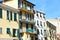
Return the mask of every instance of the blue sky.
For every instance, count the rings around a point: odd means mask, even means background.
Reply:
[[[60,0],[27,0],[35,4],[36,5],[35,8],[36,10],[40,10],[41,9],[45,12],[47,20],[48,19],[52,18],[56,18],[60,17]],[[0,0],[0,1],[1,1],[2,0]]]
[[[36,10],[40,10],[41,9],[45,12],[46,16],[47,19],[54,18],[59,18],[60,16],[60,0],[28,0],[31,2],[35,4],[36,5],[35,8]]]

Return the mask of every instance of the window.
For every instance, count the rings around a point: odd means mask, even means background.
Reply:
[[[25,16],[27,20],[28,18],[28,14],[26,12]]]
[[[10,20],[12,20],[12,12],[10,12]]]
[[[44,34],[46,37],[46,30],[44,30]]]
[[[2,28],[0,28],[0,34],[2,34]]]
[[[40,21],[40,26],[42,26],[42,21]]]
[[[32,19],[34,19],[34,16],[31,16]]]
[[[17,35],[17,30],[15,29],[13,29],[13,37],[16,37]]]
[[[28,29],[28,24],[26,24],[26,28]]]
[[[18,0],[18,9],[20,6],[20,0]]]
[[[37,19],[37,24],[39,27],[39,23]]]
[[[37,34],[39,34],[39,30],[37,28]]]
[[[0,18],[2,18],[2,9],[0,7]]]
[[[33,29],[33,25],[31,25],[31,29]]]
[[[16,14],[18,13],[14,13],[14,21],[17,21],[17,15]]]
[[[22,29],[22,23],[20,21],[20,29]]]
[[[31,40],[33,40],[33,37],[31,35]]]
[[[31,8],[31,12],[33,12],[34,7],[32,5]]]
[[[43,15],[44,20],[45,19],[45,15]]]
[[[7,18],[8,20],[12,20],[12,12],[7,10]]]
[[[45,21],[44,23],[44,28],[45,26]]]
[[[7,18],[9,21],[9,11],[7,9]]]
[[[23,8],[26,9],[26,5],[27,4],[23,3]]]
[[[32,20],[31,14],[30,16],[30,20]]]
[[[42,36],[41,39],[42,40],[43,40]]]
[[[27,7],[28,12],[29,11],[31,10],[31,9],[29,5]]]
[[[27,33],[27,37],[28,39],[28,35]]]
[[[28,15],[28,21],[29,19],[29,13]]]
[[[38,18],[38,13],[37,16]]]
[[[42,36],[43,34],[41,29],[41,31]]]
[[[19,15],[19,19],[22,19],[22,12],[20,10]]]
[[[10,34],[10,28],[7,28],[7,34]]]
[[[41,19],[42,17],[41,12],[40,14]]]

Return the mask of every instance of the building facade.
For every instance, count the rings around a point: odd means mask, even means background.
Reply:
[[[56,26],[56,36],[57,40],[60,40],[60,18],[56,18],[54,19],[48,19],[48,21],[52,24]]]
[[[36,40],[45,40],[45,32],[46,34],[45,23],[46,25],[45,14],[41,11],[35,11],[34,17],[36,29],[37,30],[37,34],[35,35],[37,35]]]
[[[56,26],[55,26],[48,21],[46,21],[46,26],[47,24],[46,28],[47,26],[46,30],[47,28],[46,32],[47,30],[47,40],[56,40]]]
[[[26,0],[5,0],[1,2],[0,5],[0,31],[1,29],[0,34],[0,39],[3,40],[35,40],[35,35],[36,33],[34,23],[35,25],[34,18],[34,10],[33,12],[34,8],[35,5],[30,2]]]

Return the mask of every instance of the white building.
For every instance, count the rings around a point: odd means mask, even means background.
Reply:
[[[35,23],[35,25],[37,29],[37,36],[38,34],[37,39],[40,40],[45,40],[45,38],[44,34],[46,34],[45,25],[46,24],[45,15],[42,11],[35,11],[34,17]]]

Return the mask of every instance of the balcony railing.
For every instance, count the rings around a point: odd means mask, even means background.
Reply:
[[[35,24],[34,20],[30,20],[32,21],[25,19],[20,19],[20,22],[22,22],[30,24]]]
[[[26,29],[26,32],[32,33],[33,31],[33,29]]]
[[[27,33],[31,33],[35,34],[37,32],[33,29],[26,29],[26,30]]]
[[[20,10],[30,13],[34,13],[33,11],[33,7],[32,9],[27,8],[27,6],[23,7],[25,6],[20,5],[19,8]]]
[[[26,31],[23,31],[23,29],[20,29],[20,33],[23,33],[24,32],[36,34],[36,33],[35,29],[26,29]]]

